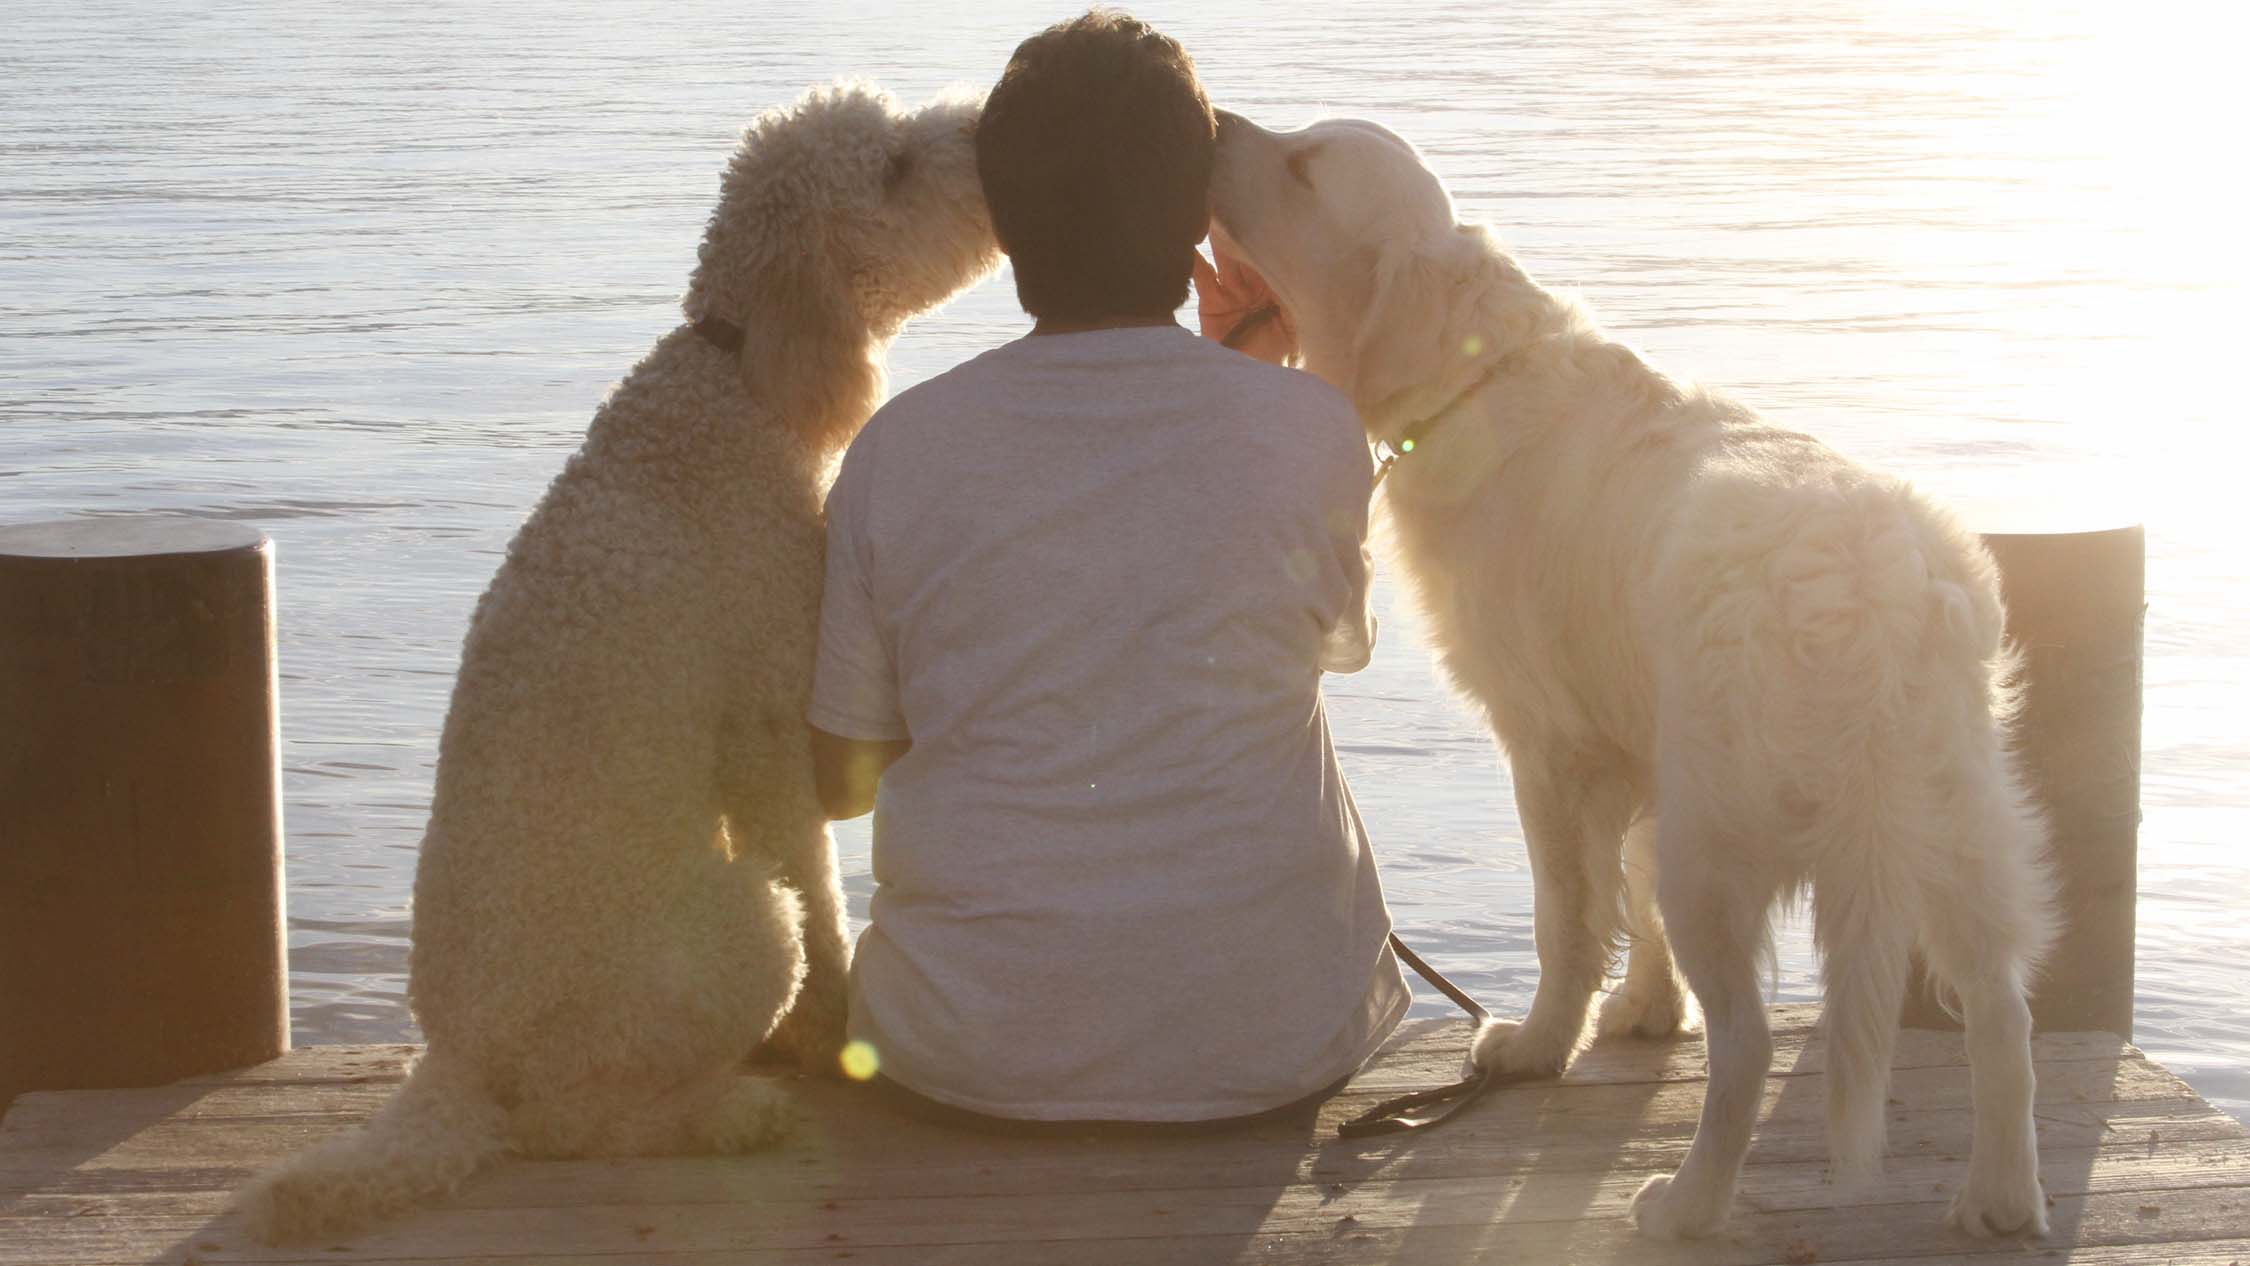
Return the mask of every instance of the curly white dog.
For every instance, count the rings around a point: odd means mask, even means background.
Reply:
[[[1479,1033],[1476,1061],[1512,1072],[1557,1073],[1578,1051],[1617,936],[1632,939],[1626,982],[1603,1008],[1604,1031],[1670,1032],[1684,1020],[1673,955],[1705,1012],[1711,1078],[1698,1133],[1677,1174],[1650,1180],[1633,1206],[1641,1230],[1663,1236],[1709,1233],[1727,1215],[1772,1056],[1758,966],[1774,904],[1810,884],[1823,963],[1832,1178],[1859,1181],[1881,1168],[1889,1063],[1912,949],[1959,995],[1973,1072],[1975,1122],[1969,1175],[1950,1216],[1979,1235],[2046,1230],[2033,1130],[2027,980],[2051,933],[2042,823],[2021,789],[2008,746],[2010,660],[1992,561],[1971,533],[1898,481],[1855,466],[1808,437],[1768,427],[1742,406],[1665,378],[1599,331],[1580,307],[1533,284],[1482,227],[1456,225],[1451,199],[1408,144],[1374,124],[1336,120],[1282,135],[1224,116],[1214,194],[1218,245],[1264,272],[1299,329],[1305,365],[1353,398],[1372,437],[1403,450],[1384,494],[1398,548],[1448,675],[1485,710],[1508,759],[1532,858],[1541,977],[1528,1018]]]
[[[692,323],[666,334],[599,408],[586,440],[517,536],[474,616],[442,742],[432,813],[417,872],[410,994],[429,1047],[402,1090],[363,1128],[329,1140],[251,1185],[244,1200],[254,1232],[274,1240],[341,1232],[446,1193],[483,1163],[505,1154],[541,1157],[727,1152],[772,1138],[787,1122],[781,1098],[739,1065],[796,1000],[779,1035],[807,1059],[829,1059],[842,1040],[848,947],[831,840],[815,795],[805,724],[822,575],[822,498],[836,457],[880,398],[882,350],[904,321],[986,274],[998,258],[972,160],[973,101],[943,101],[909,114],[872,90],[851,86],[816,92],[750,127],[730,165],[683,306]]]

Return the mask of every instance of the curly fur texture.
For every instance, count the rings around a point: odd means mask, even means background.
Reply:
[[[972,163],[973,101],[942,101],[910,114],[868,87],[819,90],[752,125],[731,161],[684,304],[689,319],[724,318],[745,332],[739,358],[682,327],[664,336],[600,406],[586,439],[523,527],[475,612],[441,743],[435,794],[416,879],[410,998],[429,1045],[404,1087],[365,1127],[330,1139],[252,1183],[242,1199],[252,1231],[270,1241],[339,1234],[443,1195],[494,1158],[716,1153],[747,1149],[784,1131],[788,1110],[769,1082],[741,1073],[742,1059],[773,1032],[809,1061],[826,1061],[842,1043],[848,946],[832,842],[815,796],[805,725],[822,577],[822,499],[836,456],[879,401],[882,349],[903,322],[986,274],[998,257]]]
[[[1809,437],[1772,428],[1737,403],[1667,379],[1599,330],[1579,305],[1535,286],[1482,228],[1456,225],[1450,198],[1406,143],[1375,125],[1340,120],[1282,136],[1232,117],[1222,123],[1214,202],[1227,243],[1267,276],[1297,321],[1307,366],[1352,396],[1375,439],[1419,441],[1390,476],[1384,496],[1399,555],[1451,681],[1485,712],[1509,760],[1534,872],[1540,978],[1529,1016],[1479,1033],[1476,1062],[1523,1074],[1559,1073],[1589,1036],[1590,1009],[1620,938],[1631,942],[1625,982],[1602,1009],[1605,1031],[1665,1034],[1686,1018],[1680,971],[1704,1010],[1711,1076],[1698,1134],[1678,1174],[1650,1181],[1633,1206],[1640,1229],[1655,1236],[1703,1235],[1725,1220],[1772,1056],[1758,967],[1773,906],[1809,886],[1823,963],[1831,1178],[1853,1183],[1880,1169],[1888,1071],[1912,950],[1959,996],[1973,1073],[1975,1124],[1969,1174],[1951,1217],[1974,1234],[2046,1230],[2035,1152],[2026,988],[2053,925],[2042,821],[2024,794],[2009,747],[2011,658],[1992,559],[1955,519],[1895,479],[1857,467]]]

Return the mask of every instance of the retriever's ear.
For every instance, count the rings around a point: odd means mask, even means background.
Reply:
[[[851,299],[849,280],[810,244],[771,259],[753,277],[754,294],[743,323],[742,371],[748,388],[790,424],[818,441],[843,418],[856,423],[869,411],[882,388],[881,371],[870,355],[870,336]]]
[[[1450,381],[1464,366],[1462,317],[1474,304],[1485,253],[1459,229],[1414,239],[1386,243],[1376,250],[1360,334],[1355,344],[1350,396],[1373,433],[1387,434],[1386,421],[1440,408],[1456,388]]]

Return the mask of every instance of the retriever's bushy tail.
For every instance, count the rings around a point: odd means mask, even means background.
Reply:
[[[284,1243],[356,1232],[378,1221],[450,1194],[462,1181],[506,1151],[504,1111],[488,1097],[476,1079],[434,1050],[416,1064],[400,1090],[362,1127],[332,1137],[255,1178],[237,1198],[252,1233],[268,1243]]]

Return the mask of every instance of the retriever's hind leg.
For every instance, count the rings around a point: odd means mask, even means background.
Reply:
[[[1887,1091],[1910,958],[1914,916],[1902,886],[1883,863],[1889,841],[1859,838],[1839,842],[1832,860],[1818,869],[1814,882],[1815,934],[1822,958],[1826,1098],[1832,1182],[1844,1185],[1863,1183],[1880,1175],[1885,1149]]]
[[[1765,942],[1772,887],[1724,857],[1716,833],[1695,814],[1677,811],[1667,802],[1660,825],[1660,903],[1675,955],[1703,1011],[1709,1071],[1701,1118],[1687,1157],[1674,1175],[1652,1178],[1635,1197],[1631,1210],[1640,1232],[1661,1239],[1709,1234],[1725,1221],[1761,1102],[1773,1049],[1757,967]]]
[[[2049,887],[2038,857],[2040,834],[2033,811],[1996,775],[1989,803],[1963,834],[1946,842],[1956,849],[1946,874],[1927,877],[1923,887],[1922,947],[1933,976],[1958,996],[1970,1068],[1974,1119],[1969,1173],[1948,1214],[1948,1221],[1974,1235],[2047,1234],[2045,1196],[2040,1182],[2033,1112],[2035,1082],[2030,1049],[2031,1019],[2027,1001],[2029,974],[2050,936]]]
[[[1535,891],[1535,939],[1540,972],[1532,1006],[1523,1022],[1490,1021],[1476,1038],[1471,1058],[1475,1067],[1538,1075],[1560,1073],[1585,1041],[1592,1001],[1604,978],[1618,922],[1621,840],[1632,810],[1629,793],[1622,783],[1600,770],[1552,767],[1540,760],[1519,758],[1512,762],[1516,796],[1528,846]]]
[[[1624,875],[1629,953],[1624,981],[1601,1004],[1598,1031],[1603,1036],[1665,1037],[1679,1030],[1687,1021],[1687,990],[1678,973],[1666,935],[1656,897],[1657,869],[1657,823],[1653,817],[1642,817],[1627,830],[1624,840]]]

